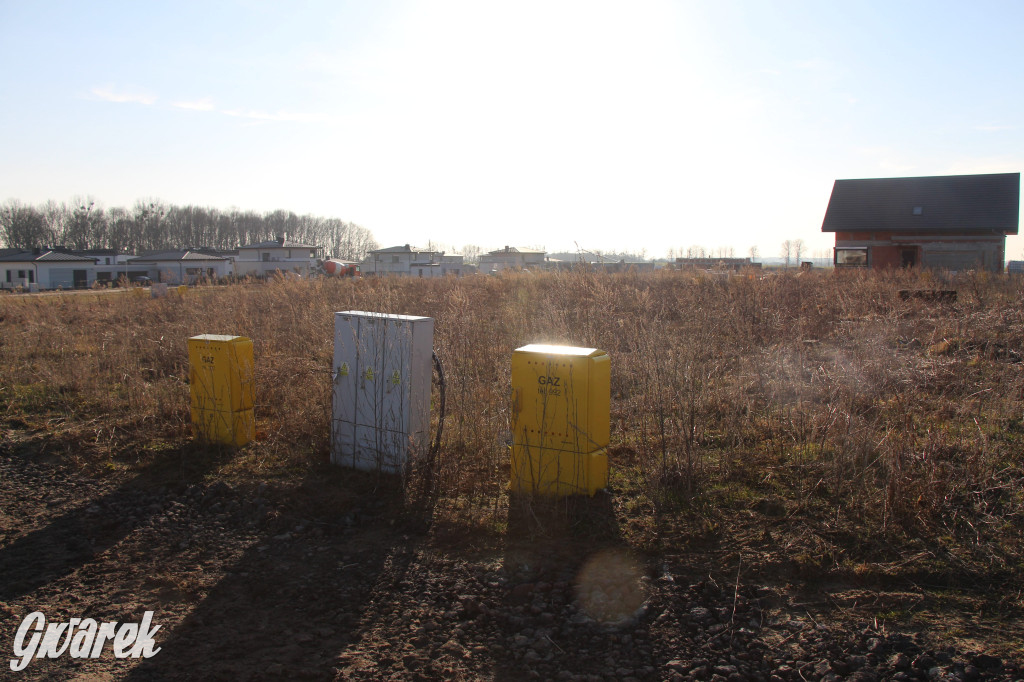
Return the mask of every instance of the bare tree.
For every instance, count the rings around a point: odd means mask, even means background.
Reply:
[[[44,217],[35,207],[23,204],[14,198],[0,205],[0,239],[7,247],[16,248],[28,248],[41,245],[43,241],[45,228]]]
[[[749,248],[748,254],[752,262],[756,261],[759,255],[759,249],[757,245],[754,245]]]
[[[134,230],[135,243],[132,250],[154,250],[168,248],[173,248],[178,245],[171,241],[171,237],[163,230],[163,220],[168,211],[166,207],[158,198],[147,200],[137,200],[133,208]]]
[[[334,257],[346,260],[360,261],[366,258],[369,252],[379,246],[370,231],[354,223],[340,221],[332,218],[327,220],[331,227],[331,234],[329,248]]]
[[[785,260],[785,266],[788,267],[791,265],[791,260],[793,248],[793,243],[789,240],[785,240],[781,246],[780,254]]]
[[[134,222],[130,213],[124,207],[112,207],[109,212],[109,221],[108,242],[106,246],[113,249],[118,252],[129,251],[132,249]]]
[[[67,206],[63,203],[59,203],[49,199],[41,208],[41,212],[44,218],[45,232],[42,241],[39,245],[58,246],[64,245],[66,236],[69,213]]]
[[[804,250],[804,241],[801,239],[796,239],[793,243],[793,248],[795,256],[795,259],[798,264],[801,263],[802,257]]]
[[[95,200],[91,197],[77,197],[72,200],[71,208],[66,208],[68,215],[66,223],[66,233],[63,240],[64,245],[77,249],[100,248],[105,248],[107,243],[108,221],[103,208],[97,205]]]

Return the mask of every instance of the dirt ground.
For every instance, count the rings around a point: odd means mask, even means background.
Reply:
[[[44,436],[8,428],[0,451],[0,643],[12,659],[15,633],[26,614],[41,610],[50,623],[91,616],[98,621],[136,622],[152,610],[159,652],[150,659],[116,659],[108,646],[99,659],[35,659],[19,674],[0,667],[0,677],[29,680],[524,679],[589,680],[911,680],[1024,679],[1020,585],[1002,584],[990,576],[930,574],[920,568],[933,547],[903,548],[883,570],[854,573],[829,570],[814,558],[844,548],[844,538],[818,534],[805,518],[765,501],[734,511],[709,528],[682,517],[660,518],[641,507],[623,505],[615,490],[581,510],[521,508],[497,524],[422,523],[422,514],[403,512],[400,494],[359,474],[328,467],[274,480],[235,480],[214,474],[230,455],[199,457],[187,450],[163,456],[159,464],[130,473],[77,470]],[[637,543],[638,529],[657,525],[657,543]]]

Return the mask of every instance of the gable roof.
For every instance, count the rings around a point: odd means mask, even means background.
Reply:
[[[223,257],[201,252],[194,250],[169,250],[167,251],[153,252],[131,259],[130,262],[134,264],[143,263],[150,263],[168,261],[223,261],[228,260]]]
[[[42,248],[38,250],[14,249],[6,249],[0,250],[0,261],[7,262],[78,262],[95,264],[96,258],[72,254],[67,252]]]
[[[318,248],[318,246],[280,239],[276,239],[237,247],[240,249],[258,249],[281,248],[314,249]]]
[[[505,248],[488,252],[483,256],[501,256],[511,254],[521,254],[526,255],[545,254],[547,251],[542,250],[507,246]]]
[[[882,230],[925,232],[995,232],[1017,235],[1019,220],[1020,173],[998,174],[836,180],[822,226],[822,232]]]
[[[415,254],[422,253],[442,253],[439,251],[422,248],[413,247],[406,243],[405,245],[382,248],[369,251],[369,253],[411,253]]]

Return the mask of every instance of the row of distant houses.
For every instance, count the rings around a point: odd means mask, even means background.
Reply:
[[[399,275],[430,278],[451,275],[460,276],[477,272],[496,273],[508,269],[529,270],[540,269],[551,265],[545,251],[507,246],[480,256],[477,266],[466,264],[462,255],[426,249],[420,249],[407,244],[372,251],[360,265],[362,275]]]
[[[307,277],[318,269],[319,247],[288,240],[285,235],[277,239],[240,247],[231,251],[196,248],[159,251],[135,256],[110,250],[72,250],[60,248],[0,249],[0,288],[29,290],[91,287],[97,284],[112,284],[124,278],[129,282],[151,281],[172,284],[192,284],[202,280],[217,280],[228,277],[267,276],[279,271]]]
[[[1019,219],[1020,173],[846,180],[836,179],[821,230],[835,235],[834,262],[835,267],[924,267],[949,270],[977,269],[1003,271],[1006,236],[1018,233]],[[177,284],[229,277],[267,276],[279,271],[305,277],[322,272],[320,247],[291,241],[285,236],[225,252],[201,248],[157,252],[134,256],[108,251],[75,251],[56,248],[0,249],[0,288],[46,289],[90,287],[97,283],[150,281]],[[396,275],[427,278],[519,270],[559,269],[577,264],[551,258],[542,250],[506,246],[480,256],[477,266],[465,263],[462,255],[404,245],[373,250],[358,266],[364,276]],[[755,264],[748,259],[676,259],[676,267],[741,269]],[[591,267],[605,270],[654,269],[655,263],[591,262]],[[1012,272],[1024,269],[1016,260],[1008,267]]]
[[[583,253],[570,261],[548,256],[544,250],[508,246],[481,255],[475,265],[465,263],[462,255],[416,248],[406,244],[371,251],[366,260],[359,264],[361,274],[370,276],[397,275],[425,278],[453,275],[460,276],[475,273],[496,274],[506,270],[529,271],[554,270],[571,268],[583,263],[595,270],[616,272],[634,269],[642,271],[655,269],[665,263],[645,262],[632,262],[603,259],[598,254]]]
[[[247,276],[264,277],[278,272],[307,277],[324,273],[321,247],[291,241],[282,236],[277,239],[226,251],[198,248],[157,251],[135,256],[110,250],[73,250],[62,248],[0,249],[0,288],[25,290],[86,288],[125,280],[130,283],[155,282],[177,285]],[[507,247],[481,255],[477,264],[466,264],[464,256],[431,249],[422,249],[406,244],[371,251],[363,262],[341,261],[357,265],[361,274],[367,276],[397,275],[424,278],[467,275],[479,272],[492,274],[511,269],[526,270],[555,269],[569,264],[547,257],[545,250]],[[621,267],[621,263],[599,265]]]

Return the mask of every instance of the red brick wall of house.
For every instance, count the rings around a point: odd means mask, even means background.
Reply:
[[[869,262],[872,268],[890,268],[900,267],[902,264],[900,248],[896,246],[873,246],[869,248]]]
[[[968,237],[964,234],[934,235],[917,235],[887,231],[873,232],[836,232],[836,248],[851,247],[869,248],[869,267],[878,268],[895,268],[903,266],[903,250],[915,249],[914,264],[927,266],[931,262],[942,262],[943,253],[968,253],[976,250],[978,263],[985,268],[1001,272],[1004,253],[1004,236],[986,236]],[[977,266],[965,264],[972,258],[961,256],[959,261],[964,268]]]

